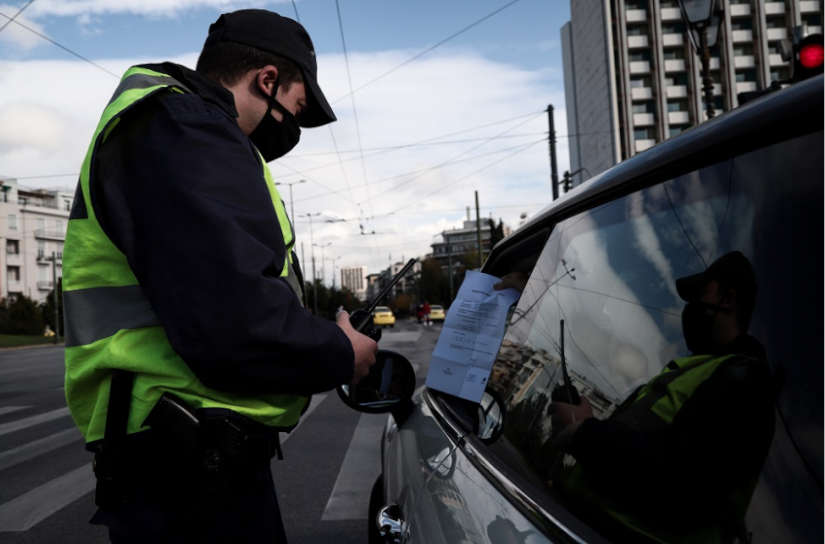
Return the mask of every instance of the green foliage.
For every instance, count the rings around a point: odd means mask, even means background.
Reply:
[[[410,308],[413,302],[412,296],[405,293],[401,293],[389,304],[396,317],[407,317],[410,313]]]
[[[449,279],[446,273],[442,269],[441,265],[437,259],[432,258],[422,261],[420,282],[419,289],[420,300],[418,302],[428,301],[432,304],[437,304],[448,305],[450,301],[449,296]]]
[[[337,309],[342,306],[349,312],[359,308],[363,305],[352,292],[347,289],[332,289],[321,284],[320,280],[316,280],[314,290],[312,282],[305,282],[306,303],[305,307],[311,311],[314,311],[314,297],[317,289],[318,303],[318,315],[327,319],[334,320]]]
[[[23,295],[18,295],[12,301],[4,300],[0,305],[0,333],[11,334],[38,335],[43,334],[45,323],[41,309],[35,301]]]

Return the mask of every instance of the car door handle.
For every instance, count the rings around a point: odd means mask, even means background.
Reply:
[[[396,504],[392,504],[384,507],[379,510],[376,521],[378,526],[379,533],[387,543],[394,544],[405,544],[409,535],[409,529],[407,524],[402,517],[400,506]]]

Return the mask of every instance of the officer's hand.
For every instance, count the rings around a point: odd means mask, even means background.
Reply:
[[[336,322],[351,342],[354,354],[354,365],[353,384],[357,383],[369,373],[369,369],[376,361],[377,343],[369,337],[355,330],[351,324],[348,313],[342,310],[337,313],[336,318]]]
[[[517,272],[511,272],[502,277],[500,282],[493,285],[494,290],[503,290],[509,288],[513,288],[521,292],[523,291],[526,286],[528,280],[528,276],[525,273],[516,271]]]
[[[593,416],[592,408],[586,398],[582,397],[580,404],[576,405],[560,402],[552,402],[551,407],[552,413],[551,420],[554,429],[563,429],[571,425],[577,424]]]

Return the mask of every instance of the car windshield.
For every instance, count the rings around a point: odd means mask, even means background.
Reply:
[[[391,312],[390,308],[385,306],[378,306],[375,308],[375,312]]]
[[[439,305],[432,305],[431,308],[431,310],[443,310],[443,307]]]

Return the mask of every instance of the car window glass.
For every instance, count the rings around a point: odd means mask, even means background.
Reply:
[[[668,532],[692,533],[703,541],[720,531],[741,536],[750,531],[765,541],[802,541],[821,532],[823,360],[822,339],[822,133],[817,133],[767,147],[672,179],[580,214],[557,225],[544,248],[513,315],[487,387],[499,423],[481,420],[474,430],[485,432],[490,456],[545,489],[611,539],[633,539],[640,534],[668,540]],[[662,431],[667,447],[646,433],[624,434],[612,429],[670,361],[678,367],[691,355],[683,336],[682,313],[685,304],[676,290],[676,279],[703,272],[714,261],[732,250],[741,252],[754,269],[757,286],[756,304],[749,330],[756,350],[763,348],[767,356],[749,356],[723,367],[716,379],[675,401],[680,424]],[[562,381],[562,357],[578,393],[589,401],[595,418],[608,423],[592,425],[617,433],[615,445],[592,453],[580,444],[579,459],[587,459],[593,469],[556,445],[551,414],[553,391]],[[740,365],[748,386],[725,388],[728,372],[737,380]],[[688,489],[714,474],[705,491]],[[713,405],[726,409],[712,418]],[[737,432],[744,438],[727,446]],[[676,529],[687,518],[695,521]]]

